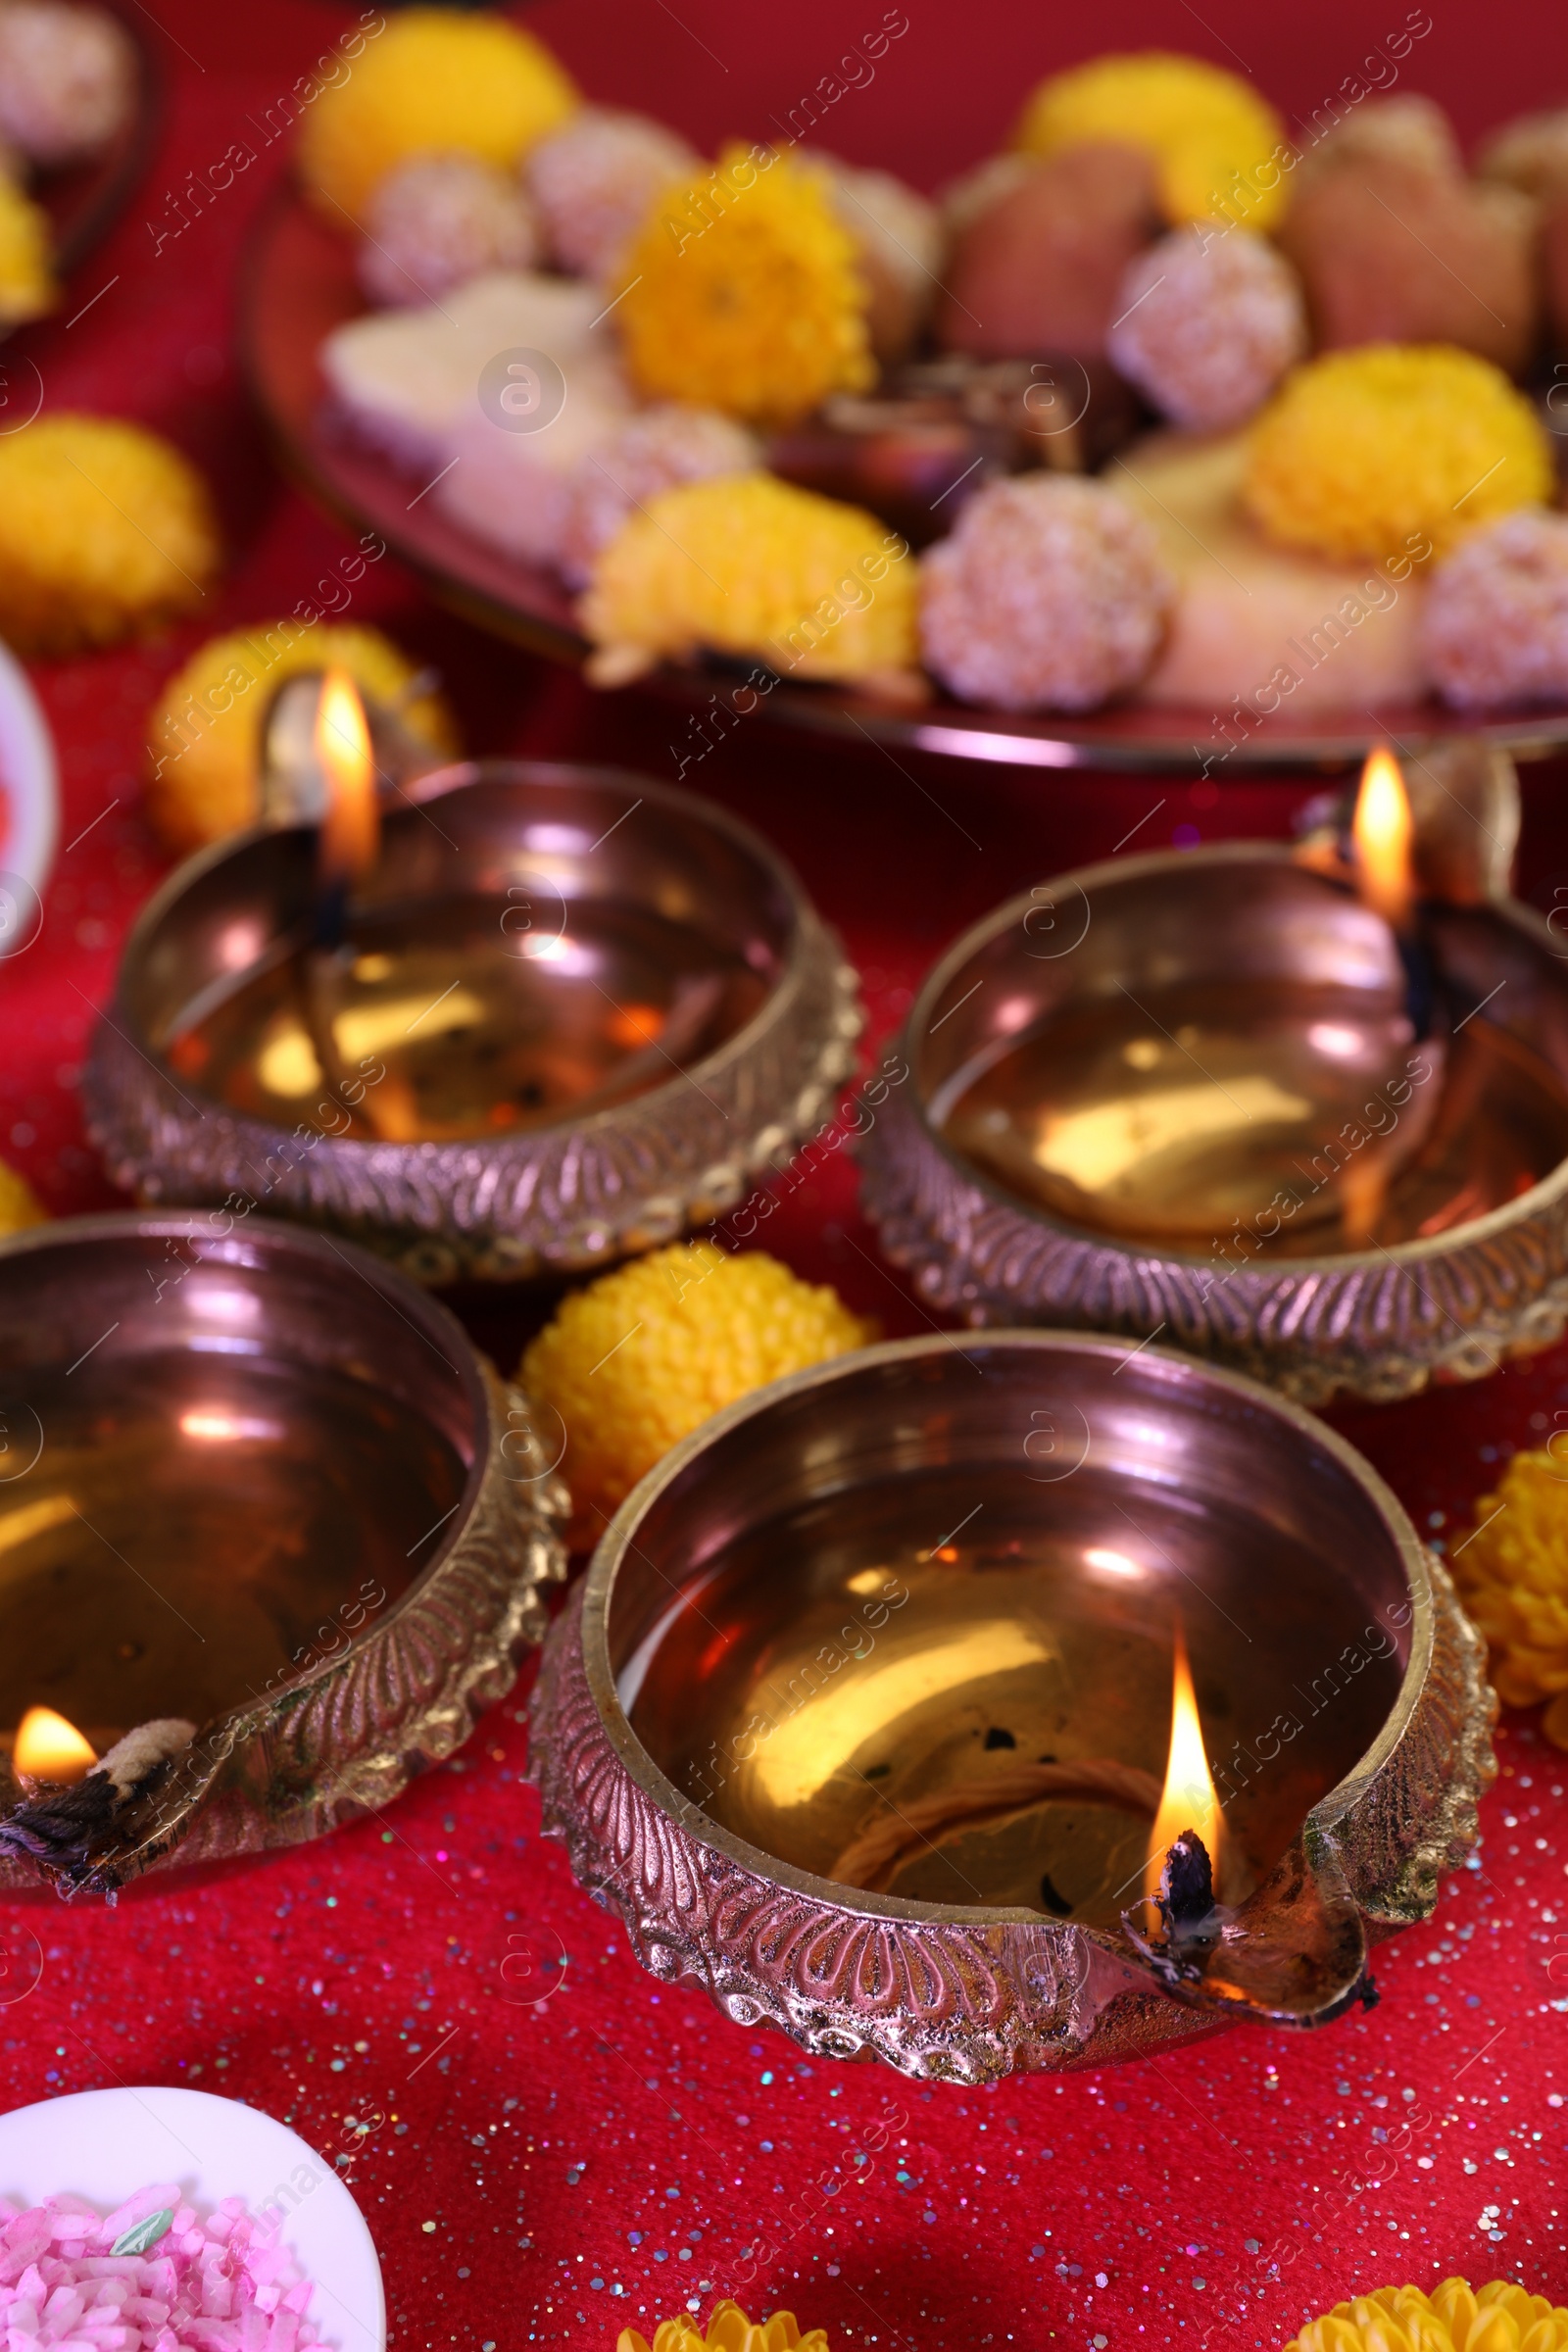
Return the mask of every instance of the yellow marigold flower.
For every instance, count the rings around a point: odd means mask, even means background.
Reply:
[[[869,290],[858,268],[856,241],[836,216],[826,177],[767,149],[726,148],[706,184],[674,184],[656,202],[619,264],[622,292],[617,311],[629,369],[645,396],[717,409],[750,421],[783,424],[807,413],[835,391],[862,389],[875,378],[867,320]]]
[[[1013,144],[1026,153],[1046,156],[1084,143],[1111,141],[1145,148],[1156,161],[1162,204],[1172,223],[1219,216],[1257,228],[1268,228],[1285,211],[1287,181],[1275,149],[1287,143],[1283,121],[1241,77],[1192,57],[1158,51],[1101,57],[1041,82],[1026,102]]]
[[[1543,1726],[1557,1744],[1568,1745],[1568,1459],[1548,1449],[1517,1452],[1494,1490],[1474,1504],[1476,1531],[1453,1550],[1452,1571],[1465,1607],[1488,1640],[1492,1682],[1505,1703],[1523,1706],[1551,1698]]]
[[[47,214],[13,183],[0,175],[0,324],[11,325],[35,318],[51,309],[57,294],[51,267],[51,228]]]
[[[286,679],[302,672],[341,664],[368,694],[385,703],[399,702],[403,723],[450,758],[460,749],[453,718],[441,696],[431,693],[401,703],[417,667],[388,639],[372,628],[304,622],[290,617],[208,641],[169,681],[149,714],[147,728],[148,781],[145,808],[167,847],[180,855],[259,821],[261,731],[271,701]]]
[[[637,1482],[678,1442],[723,1406],[776,1379],[869,1343],[877,1329],[848,1309],[830,1287],[805,1284],[780,1262],[761,1251],[730,1253],[711,1243],[677,1243],[620,1267],[567,1298],[522,1356],[520,1379],[536,1401],[559,1412],[567,1438],[562,1467],[574,1502],[574,1541],[591,1543]]]
[[[0,1160],[0,1234],[11,1234],[46,1221],[48,1213],[24,1178],[4,1162]]]
[[[739,2306],[728,2299],[713,2306],[706,2337],[694,2317],[683,2312],[658,2326],[651,2352],[830,2352],[829,2340],[823,2330],[814,2329],[803,2337],[793,2313],[778,2311],[765,2323],[753,2326]],[[650,2347],[637,2329],[626,2328],[618,2336],[616,2352],[649,2352]]]
[[[1377,344],[1326,355],[1296,369],[1254,427],[1244,498],[1254,518],[1277,541],[1342,560],[1441,556],[1475,526],[1526,505],[1551,503],[1553,476],[1549,443],[1530,405],[1497,367],[1449,346]]]
[[[581,102],[576,86],[548,49],[534,37],[491,14],[466,17],[444,8],[410,8],[368,41],[344,81],[321,90],[303,120],[297,161],[301,183],[320,213],[340,226],[359,221],[376,184],[392,168],[416,153],[466,150],[510,172],[538,140],[577,110]]]
[[[600,552],[579,609],[582,625],[600,650],[589,670],[598,684],[619,684],[662,659],[689,659],[703,648],[760,661],[780,672],[811,677],[862,677],[911,672],[917,658],[917,571],[901,537],[868,513],[758,472],[679,485],[649,500]]]
[[[25,429],[0,438],[0,634],[24,653],[55,654],[110,643],[196,607],[219,566],[219,537],[206,487],[192,466],[168,442],[118,419],[60,414],[41,417]]]
[[[1568,2352],[1568,2312],[1509,2281],[1497,2280],[1474,2290],[1463,2278],[1449,2278],[1428,2295],[1413,2286],[1391,2287],[1337,2305],[1331,2313],[1304,2326],[1285,2352]]]

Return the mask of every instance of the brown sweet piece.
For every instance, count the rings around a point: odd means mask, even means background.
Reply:
[[[1503,126],[1489,139],[1480,153],[1476,169],[1483,178],[1507,184],[1526,194],[1549,202],[1568,194],[1568,108],[1524,116]]]
[[[869,396],[840,395],[811,416],[774,436],[766,450],[769,470],[805,489],[869,510],[896,527],[912,547],[924,547],[949,529],[969,500],[991,480],[1019,469],[1024,462],[1017,434],[971,419],[957,401],[940,396],[913,397],[888,392]]]
[[[923,547],[949,530],[971,498],[997,477],[1040,467],[1055,472],[1086,473],[1132,437],[1139,416],[1136,399],[1116,372],[1103,363],[1081,363],[1059,354],[1037,360],[980,361],[957,355],[907,366],[892,374],[874,395],[837,395],[812,416],[773,438],[766,449],[769,469],[805,488],[870,510],[897,527],[912,547]]]
[[[1542,220],[1540,249],[1547,319],[1557,346],[1568,348],[1568,190],[1548,205]],[[1568,428],[1568,393],[1558,390],[1564,379],[1559,375],[1547,400],[1551,412],[1547,421],[1559,436]]]
[[[1303,153],[1294,177],[1297,191],[1327,171],[1369,162],[1393,162],[1449,179],[1462,176],[1464,163],[1449,117],[1434,99],[1415,93],[1403,93],[1391,97],[1366,99]]]
[[[940,214],[931,202],[886,172],[858,169],[821,151],[808,151],[807,158],[824,175],[834,210],[857,245],[858,266],[868,289],[866,323],[874,355],[884,368],[905,360],[915,343],[931,308],[939,284],[945,240]]]
[[[1140,149],[1107,143],[1076,147],[1043,161],[972,220],[957,238],[933,323],[942,347],[989,359],[1052,350],[1087,360],[1102,357],[1127,264],[1160,231],[1152,159]]]
[[[1321,348],[1338,349],[1378,341],[1451,343],[1476,353],[1514,373],[1522,371],[1534,350],[1540,313],[1534,268],[1535,206],[1512,188],[1439,177],[1430,172],[1386,160],[1364,159],[1328,172],[1300,188],[1277,239],[1301,273]]]
[[[1036,167],[1036,159],[1013,150],[990,156],[937,192],[935,200],[950,241],[965,231],[1004,195],[1021,183]]]

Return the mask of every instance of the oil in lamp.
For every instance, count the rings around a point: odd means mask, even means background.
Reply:
[[[353,1247],[262,1219],[180,1213],[74,1219],[34,1228],[0,1243],[0,1418],[39,1442],[0,1485],[0,1886],[9,1898],[41,1886],[110,1892],[147,1869],[307,1838],[395,1793],[421,1761],[447,1755],[513,1679],[520,1649],[544,1629],[538,1587],[565,1569],[554,1523],[564,1501],[511,1394],[443,1308]]]
[[[487,1139],[570,1118],[578,1122],[668,1076],[709,1040],[746,1025],[765,994],[763,978],[737,956],[719,960],[674,919],[609,906],[521,906],[522,892],[494,904],[379,905],[373,886],[381,836],[370,737],[361,698],[347,672],[329,671],[320,690],[314,746],[326,793],[316,857],[316,900],[308,936],[299,936],[171,1035],[167,1049],[174,1070],[236,1110],[281,1119],[323,1095],[349,1114],[337,1134],[409,1145]]]
[[[1441,1877],[1474,1839],[1476,1796],[1493,1771],[1483,1645],[1393,1494],[1326,1424],[1248,1379],[1164,1348],[1081,1333],[1000,1331],[884,1343],[793,1376],[718,1414],[669,1454],[622,1506],[549,1635],[532,1704],[529,1770],[580,1882],[621,1910],[642,1962],[665,1982],[695,1981],[739,2024],[773,2023],[808,2051],[882,2059],[914,2076],[971,2081],[1135,2055],[1240,2019],[1316,2028],[1368,1995],[1372,1946],[1432,1908]]]
[[[1117,859],[1046,884],[978,924],[941,960],[917,997],[902,1048],[914,1078],[868,1140],[866,1201],[891,1256],[911,1268],[926,1299],[978,1323],[1087,1324],[1220,1354],[1312,1401],[1342,1387],[1376,1396],[1409,1393],[1434,1375],[1477,1377],[1511,1348],[1550,1340],[1568,1317],[1568,966],[1543,919],[1506,895],[1506,858],[1517,829],[1517,782],[1505,756],[1478,743],[1412,755],[1408,780],[1386,749],[1367,760],[1347,840],[1328,830],[1299,849],[1246,843]]]
[[[261,828],[195,858],[172,876],[135,925],[83,1078],[87,1126],[116,1179],[149,1200],[252,1204],[348,1232],[422,1281],[526,1278],[548,1267],[592,1266],[721,1213],[761,1166],[819,1122],[851,1067],[861,1019],[854,974],[788,869],[750,829],[691,796],[614,771],[498,761],[454,767],[377,796],[378,744],[348,679],[333,677],[290,710],[293,737],[311,710],[311,770],[325,794],[320,824]]]

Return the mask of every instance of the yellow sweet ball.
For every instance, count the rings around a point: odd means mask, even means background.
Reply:
[[[630,515],[599,555],[578,611],[582,625],[599,650],[588,666],[595,683],[618,684],[662,659],[684,660],[707,648],[806,677],[874,678],[911,675],[917,659],[917,570],[902,538],[867,512],[756,472],[686,484],[662,492]]]
[[[0,324],[12,325],[39,317],[52,308],[57,294],[51,263],[51,225],[47,214],[14,183],[0,175]]]
[[[569,75],[541,41],[497,16],[427,7],[408,9],[368,41],[344,82],[322,89],[302,123],[296,161],[301,184],[317,209],[340,227],[361,223],[369,197],[387,172],[414,154],[457,150],[476,155],[511,172],[533,145],[580,108],[580,96]]]
[[[646,397],[710,407],[748,421],[781,425],[805,415],[836,391],[864,389],[876,374],[868,328],[869,286],[859,270],[856,241],[837,216],[826,176],[767,148],[727,147],[705,182],[674,184],[656,201],[622,258],[617,315],[628,369]]]
[[[1325,355],[1294,370],[1252,430],[1244,494],[1248,510],[1271,539],[1339,560],[1441,557],[1476,526],[1527,505],[1552,501],[1553,470],[1549,440],[1527,399],[1490,363],[1451,346],[1383,343]]]
[[[535,1401],[559,1413],[567,1439],[562,1466],[573,1502],[573,1542],[591,1544],[629,1492],[665,1452],[717,1410],[775,1379],[869,1344],[877,1327],[850,1312],[830,1287],[808,1285],[761,1251],[727,1252],[713,1243],[677,1243],[610,1272],[567,1298],[523,1354],[519,1378]]]
[[[0,635],[25,654],[60,654],[113,643],[197,607],[219,568],[220,549],[216,522],[203,479],[177,451],[151,433],[121,420],[65,413],[42,416],[27,427],[0,438]]]
[[[403,723],[448,759],[461,750],[454,719],[442,697],[432,692],[402,702],[418,669],[391,641],[372,628],[284,618],[209,641],[168,681],[147,721],[146,813],[167,847],[180,856],[259,821],[261,814],[261,755],[264,721],[278,689],[291,676],[335,665],[345,667],[367,695],[384,703],[398,702]]]
[[[1102,56],[1042,81],[1026,102],[1013,141],[1017,150],[1044,157],[1086,143],[1112,142],[1142,147],[1155,159],[1162,207],[1173,225],[1194,219],[1221,218],[1265,230],[1281,217],[1287,204],[1287,179],[1277,149],[1289,146],[1282,119],[1240,76],[1190,56],[1153,50]]]
[[[26,1181],[6,1163],[0,1160],[0,1235],[12,1234],[47,1221],[48,1213]]]
[[[1495,2280],[1476,2289],[1456,2276],[1446,2279],[1428,2295],[1414,2286],[1389,2287],[1336,2306],[1331,2313],[1304,2326],[1285,2352],[1568,2352],[1568,2311],[1511,2281]]]
[[[1506,1704],[1528,1706],[1549,1698],[1543,1726],[1558,1745],[1568,1746],[1568,1446],[1515,1453],[1494,1490],[1474,1504],[1475,1531],[1453,1549],[1452,1573],[1464,1605],[1488,1641],[1492,1683]]]

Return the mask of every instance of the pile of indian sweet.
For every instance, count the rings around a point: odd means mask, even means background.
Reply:
[[[142,2188],[106,2218],[85,2199],[63,2191],[27,2208],[0,2198],[0,2319],[9,2352],[46,2352],[54,2346],[93,2347],[93,2352],[304,2352],[320,2339],[307,2312],[315,2289],[278,2240],[276,2209],[264,2219],[251,2215],[242,2196],[226,2197],[204,2215],[189,2203],[176,2183]]]
[[[419,478],[450,522],[570,589],[603,684],[710,653],[914,701],[933,689],[1004,710],[1083,711],[1123,697],[1261,715],[1414,702],[1434,690],[1461,708],[1568,695],[1568,521],[1556,511],[1553,337],[1568,334],[1568,110],[1502,128],[1468,171],[1446,115],[1429,98],[1352,80],[1297,134],[1247,82],[1199,59],[1156,52],[1098,58],[1023,91],[1011,144],[934,198],[820,147],[835,77],[769,133],[704,158],[662,122],[590,105],[542,44],[499,18],[415,9],[394,22],[302,123],[297,168],[310,200],[357,248],[358,279],[373,309],[331,333],[320,356],[335,414]],[[1420,62],[1411,28],[1383,62],[1390,85]],[[904,37],[896,10],[869,46]]]
[[[135,102],[135,56],[123,27],[105,10],[65,0],[0,0],[0,328],[48,313],[56,302],[51,217],[36,197],[54,176],[90,164],[105,151],[127,122]]]

